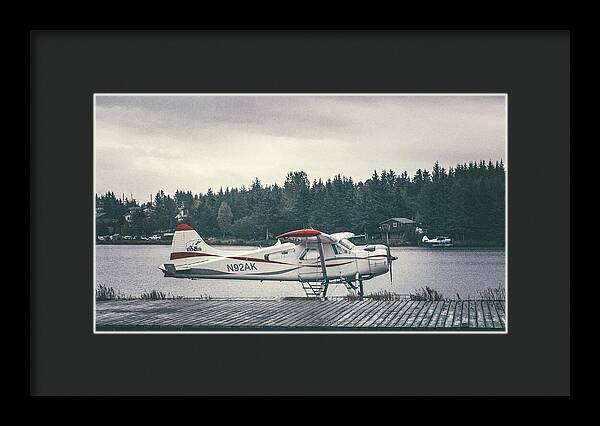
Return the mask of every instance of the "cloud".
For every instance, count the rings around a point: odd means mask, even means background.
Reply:
[[[338,173],[353,177],[356,181],[368,178],[375,169],[392,169],[399,173],[405,170],[412,174],[419,168],[430,168],[437,159],[445,167],[473,160],[505,160],[505,96],[107,96],[96,97],[96,191],[132,192],[142,198],[161,189],[171,193],[178,189],[205,192],[209,188],[249,185],[256,176],[264,183],[282,183],[289,170],[305,170],[311,179],[328,178]]]

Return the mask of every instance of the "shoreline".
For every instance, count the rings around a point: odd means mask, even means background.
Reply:
[[[432,250],[449,250],[464,249],[497,250],[506,248],[504,244],[499,244],[480,242],[476,242],[465,244],[459,242],[450,247],[431,247],[415,244],[396,244],[392,243],[389,247],[396,248],[426,248]],[[207,244],[219,246],[243,246],[266,247],[273,245],[277,241],[260,241],[244,240],[222,241],[221,240],[211,241],[207,240]],[[171,245],[171,240],[148,241],[142,240],[120,240],[118,241],[96,241],[95,245]],[[385,244],[385,242],[375,241],[369,244]]]

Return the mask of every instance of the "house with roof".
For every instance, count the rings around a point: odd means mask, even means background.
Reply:
[[[398,217],[394,217],[379,223],[379,229],[383,238],[387,241],[394,240],[409,241],[414,239],[417,226],[417,222],[408,218]]]

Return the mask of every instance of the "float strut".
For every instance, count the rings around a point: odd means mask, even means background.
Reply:
[[[323,278],[322,286],[323,292],[322,297],[326,297],[326,294],[329,281],[327,273],[326,265],[322,247],[322,243],[320,238],[321,237],[317,236],[317,246],[318,248],[321,265]]]

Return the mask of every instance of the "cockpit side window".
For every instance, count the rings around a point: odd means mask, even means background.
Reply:
[[[317,250],[313,248],[308,248],[300,258],[300,260],[316,260],[321,259]]]
[[[353,249],[355,247],[353,243],[352,243],[347,239],[343,239],[339,241],[339,244],[344,247],[348,251]]]
[[[333,245],[333,250],[335,254],[346,254],[350,252],[350,250],[340,243]]]

